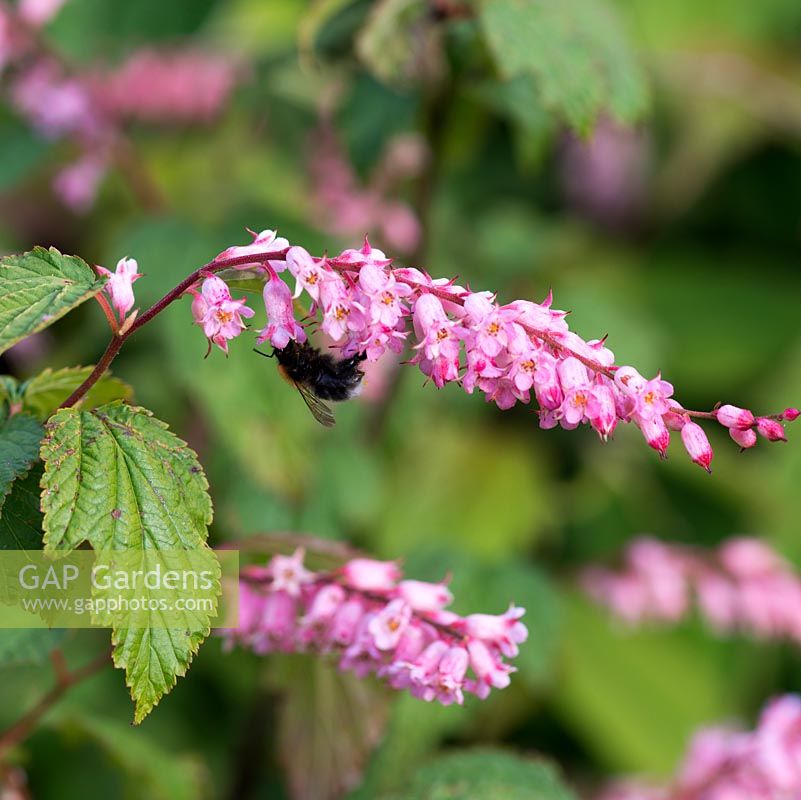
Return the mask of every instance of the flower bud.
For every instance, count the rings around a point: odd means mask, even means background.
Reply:
[[[743,449],[747,449],[756,445],[757,441],[757,432],[752,428],[742,430],[735,428],[730,428],[729,433],[732,439]]]
[[[776,420],[765,417],[761,417],[757,419],[757,430],[759,434],[771,441],[786,441],[786,436],[783,426]]]
[[[681,432],[682,441],[693,462],[704,468],[706,471],[711,473],[710,465],[713,457],[713,452],[706,435],[701,427],[696,423],[691,421],[686,423]]]
[[[785,421],[791,422],[797,419],[801,413],[798,408],[786,408],[782,415]]]
[[[744,430],[751,428],[755,420],[753,413],[749,410],[740,408],[732,405],[723,405],[715,412],[718,422],[726,428]]]

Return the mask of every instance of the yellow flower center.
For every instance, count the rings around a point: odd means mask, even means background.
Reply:
[[[337,306],[337,307],[334,313],[335,318],[339,321],[341,321],[347,317],[350,311],[341,306]]]
[[[575,407],[582,407],[586,406],[588,399],[586,394],[582,393],[577,393],[574,398],[573,402]]]
[[[384,305],[389,306],[393,304],[394,300],[394,295],[390,292],[386,291],[382,293],[382,297],[381,301]]]
[[[221,323],[224,324],[231,322],[233,319],[233,313],[229,311],[218,310],[215,315],[217,320]]]
[[[652,391],[648,391],[644,396],[644,401],[649,404],[653,404],[656,399],[656,394]]]
[[[496,322],[491,322],[487,328],[487,333],[493,336],[497,334],[500,330],[500,325]]]
[[[437,339],[438,341],[442,341],[448,338],[448,332],[446,328],[442,328],[438,331],[437,335]]]

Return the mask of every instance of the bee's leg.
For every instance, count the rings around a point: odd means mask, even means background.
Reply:
[[[258,350],[259,349],[253,348],[253,352],[268,358],[273,358],[275,354],[275,352],[268,354]]]

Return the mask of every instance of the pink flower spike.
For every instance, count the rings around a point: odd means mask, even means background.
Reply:
[[[271,275],[263,290],[263,298],[267,315],[268,323],[266,327],[260,331],[257,341],[260,344],[267,340],[277,349],[284,349],[291,339],[301,343],[306,341],[306,334],[303,328],[295,320],[292,296],[288,285],[270,269]]]
[[[108,281],[104,289],[111,298],[112,304],[117,311],[121,321],[133,306],[135,301],[132,284],[142,276],[137,270],[137,263],[136,259],[123,258],[118,261],[114,274],[100,265],[95,268],[102,275],[108,277]]]
[[[273,579],[273,589],[286,591],[290,595],[294,597],[299,596],[303,585],[309,583],[313,578],[313,573],[307,570],[303,565],[305,554],[305,549],[301,547],[296,550],[292,556],[275,555],[267,567]]]
[[[693,462],[704,468],[709,473],[711,473],[710,465],[713,457],[713,452],[706,435],[701,427],[697,424],[691,421],[686,423],[681,432],[682,441]]]
[[[720,424],[728,428],[733,429],[745,430],[751,428],[755,421],[755,417],[751,411],[731,405],[722,405],[715,413],[716,418]]]
[[[347,585],[361,591],[389,592],[393,590],[401,576],[401,571],[396,563],[392,561],[382,561],[365,558],[357,558],[349,561],[341,569],[342,576]]]
[[[742,430],[735,428],[729,428],[729,436],[744,450],[752,447],[757,444],[757,434],[753,427],[746,430]]]
[[[783,426],[776,420],[765,417],[761,417],[757,419],[756,425],[758,433],[770,441],[787,441]]]

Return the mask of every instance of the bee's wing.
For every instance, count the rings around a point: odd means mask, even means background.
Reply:
[[[296,382],[295,385],[304,401],[314,417],[319,423],[326,427],[331,427],[335,425],[335,420],[332,412],[329,406],[302,384]]]

